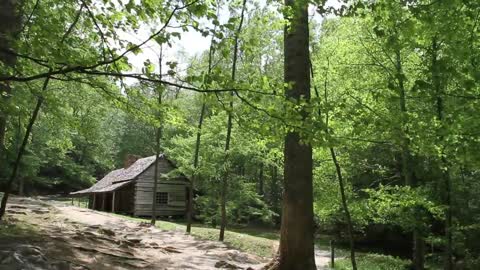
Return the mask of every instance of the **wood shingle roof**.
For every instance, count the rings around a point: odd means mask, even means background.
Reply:
[[[90,188],[70,193],[72,195],[95,193],[111,192],[123,186],[128,184],[152,165],[155,161],[155,155],[139,159],[126,169],[124,168],[118,169],[110,172],[101,179]],[[159,159],[164,158],[163,154],[159,155]]]

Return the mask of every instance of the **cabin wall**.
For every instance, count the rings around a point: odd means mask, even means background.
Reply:
[[[166,174],[175,168],[165,159],[161,159],[158,164],[159,174],[159,178],[157,184],[157,192],[168,192],[168,204],[156,204],[156,216],[162,216],[185,215],[187,204],[187,190],[189,183],[185,178],[167,179],[161,176],[161,174]],[[154,165],[152,165],[143,173],[137,177],[137,181],[135,181],[135,192],[134,215],[137,216],[152,216],[152,207],[154,179]]]

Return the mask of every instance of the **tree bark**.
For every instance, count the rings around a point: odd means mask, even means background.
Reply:
[[[221,220],[219,237],[219,241],[223,241],[227,224],[226,201],[227,194],[228,190],[229,164],[229,151],[230,147],[232,126],[233,114],[233,101],[230,101],[229,106],[228,116],[227,123],[227,130],[225,148],[225,170],[222,181],[220,201],[221,207]],[[246,0],[243,0],[242,9],[240,17],[240,21],[237,29],[234,35],[234,45],[231,78],[231,84],[235,84],[238,53],[239,41],[239,36],[243,25],[245,9],[246,9]],[[231,92],[232,98],[234,93]]]
[[[300,133],[295,130],[287,132],[285,137],[284,156],[284,189],[281,230],[278,264],[275,268],[282,270],[311,270],[316,269],[315,262],[313,236],[314,231],[313,214],[313,174],[312,146],[306,142],[302,142]],[[286,88],[286,96],[287,102],[292,99],[298,102],[302,100],[309,101],[310,97],[309,51],[308,2],[303,1],[286,0],[284,4],[292,10],[291,17],[286,18],[289,24],[285,26],[284,41],[284,82],[292,87]],[[301,113],[304,119],[308,117],[307,111],[302,109]]]
[[[30,119],[21,145],[19,150],[15,161],[13,167],[10,177],[7,183],[5,191],[0,206],[0,220],[2,219],[5,213],[8,200],[12,187],[17,175],[18,169],[25,151],[32,130],[44,100],[43,96],[39,96],[37,99],[37,102]],[[46,91],[50,79],[48,76],[45,80],[42,88],[42,92]]]
[[[160,111],[158,117],[160,121],[158,128],[156,129],[155,148],[155,154],[154,177],[154,183],[152,193],[152,207],[151,222],[151,226],[155,226],[156,222],[156,204],[157,206],[156,198],[158,183],[158,164],[160,152],[160,145],[162,133],[162,116]],[[158,104],[161,110],[162,100],[162,94],[163,92],[162,85],[157,85],[158,97]],[[162,59],[163,53],[162,46],[160,46],[159,66],[160,81],[162,76],[161,74],[162,70]]]

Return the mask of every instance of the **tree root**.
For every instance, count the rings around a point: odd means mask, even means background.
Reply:
[[[280,269],[280,259],[279,252],[276,253],[276,254],[269,263],[260,269],[261,270],[276,270]]]

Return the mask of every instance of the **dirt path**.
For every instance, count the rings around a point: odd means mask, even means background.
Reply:
[[[199,240],[178,231],[165,231],[109,214],[71,206],[47,205],[39,201],[25,198],[13,198],[8,211],[9,216],[21,222],[29,223],[39,231],[40,236],[33,238],[29,241],[20,241],[12,245],[0,242],[0,270],[6,269],[15,270],[15,256],[28,265],[33,266],[19,269],[73,270],[146,269],[194,269],[198,270],[215,269],[259,269],[269,260],[232,249],[220,242],[214,241]],[[328,264],[328,253],[318,250],[316,254],[317,265],[321,268]],[[9,261],[11,266],[3,268]],[[28,260],[34,258],[32,262]]]

